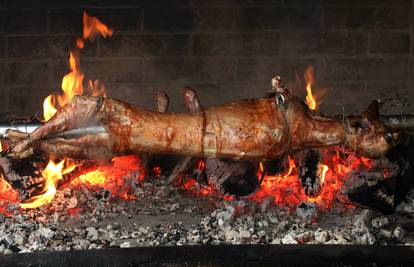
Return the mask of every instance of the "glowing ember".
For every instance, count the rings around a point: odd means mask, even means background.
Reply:
[[[318,175],[320,178],[320,184],[321,188],[318,196],[312,198],[306,195],[297,174],[296,166],[293,160],[289,157],[289,167],[285,175],[269,176],[265,176],[260,189],[250,198],[254,200],[260,201],[264,198],[271,196],[275,198],[275,204],[283,208],[293,209],[303,201],[315,202],[320,210],[324,210],[328,209],[335,205],[339,201],[347,207],[353,207],[348,202],[346,194],[343,190],[346,181],[352,177],[351,172],[362,168],[368,170],[372,167],[372,163],[367,158],[355,156],[353,153],[340,152],[339,148],[323,150],[322,164],[318,167]]]
[[[4,178],[1,174],[0,176],[0,212],[7,215],[9,213],[8,210],[8,205],[11,203],[18,203],[19,198],[18,194]]]
[[[307,95],[306,98],[306,102],[309,108],[309,109],[314,110],[317,108],[317,103],[314,96],[312,92],[312,86],[314,82],[314,76],[313,67],[308,67],[304,74],[307,85],[306,86]]]
[[[162,172],[162,171],[161,167],[157,166],[153,168],[153,172],[156,177],[160,177]]]
[[[128,193],[135,182],[137,183],[143,180],[145,176],[145,172],[141,165],[140,159],[134,155],[129,156],[114,157],[110,164],[100,165],[91,169],[85,170],[83,174],[74,179],[70,184],[72,186],[84,185],[89,188],[96,191],[98,190],[105,189],[111,192],[112,196],[116,196],[128,200],[136,198]]]
[[[69,173],[75,169],[76,165],[72,164],[64,168],[65,160],[60,161],[57,165],[51,159],[46,167],[42,172],[42,175],[46,181],[44,190],[42,194],[33,197],[28,200],[24,203],[20,204],[21,208],[26,209],[36,208],[51,202],[56,193],[56,186],[58,181],[62,179],[62,175]]]

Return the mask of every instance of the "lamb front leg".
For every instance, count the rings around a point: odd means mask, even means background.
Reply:
[[[9,154],[12,158],[18,159],[27,158],[33,154],[33,144],[38,141],[50,135],[65,131],[90,125],[97,122],[95,117],[103,103],[104,99],[102,98],[82,96],[75,96],[73,99],[57,111],[53,117],[43,125],[30,134],[24,139],[10,145]]]

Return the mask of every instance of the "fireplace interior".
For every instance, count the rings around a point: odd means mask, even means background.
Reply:
[[[0,91],[2,95],[0,109],[0,255],[0,266],[120,266],[129,265],[172,266],[287,265],[291,266],[386,265],[413,266],[414,247],[414,69],[414,2],[407,0],[340,1],[256,0],[199,1],[195,0],[112,0],[58,1],[0,0]]]

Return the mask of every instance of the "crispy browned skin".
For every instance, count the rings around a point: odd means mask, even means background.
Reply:
[[[27,138],[18,141],[12,145],[9,154],[16,159],[29,156],[33,149],[39,149],[55,155],[75,158],[92,157],[110,154],[140,153],[159,154],[180,154],[198,157],[209,157],[230,158],[238,160],[265,160],[277,158],[297,150],[345,144],[367,156],[376,157],[384,155],[393,145],[384,137],[389,131],[378,121],[365,123],[362,128],[356,121],[344,122],[333,118],[325,117],[308,109],[303,102],[285,91],[283,107],[277,104],[274,97],[263,99],[247,100],[204,109],[203,111],[190,113],[165,113],[149,111],[114,99],[79,96],[75,97],[63,107],[46,123],[37,129]],[[76,140],[54,139],[44,139],[52,134],[88,125],[98,123],[106,127],[107,133],[94,136],[89,135]]]

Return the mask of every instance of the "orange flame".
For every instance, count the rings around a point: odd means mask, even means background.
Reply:
[[[43,112],[44,120],[47,121],[57,112],[57,109],[55,107],[55,100],[54,95],[48,95],[50,96],[46,97],[43,103]]]
[[[317,103],[314,96],[312,92],[312,86],[314,83],[314,74],[313,67],[309,66],[305,71],[304,75],[306,83],[307,83],[306,88],[307,93],[306,98],[306,102],[309,108],[309,109],[314,110],[317,108]]]
[[[113,34],[113,30],[108,27],[102,23],[95,17],[89,16],[85,11],[83,14],[83,39],[85,40],[89,39],[90,40],[94,40],[96,36],[96,35],[100,34],[104,37],[110,36]]]
[[[296,167],[294,160],[288,155],[289,168],[287,174],[284,176],[288,176],[291,175],[292,172]]]
[[[89,16],[85,11],[83,14],[83,38],[76,38],[76,50],[70,51],[69,60],[70,72],[63,77],[61,88],[64,94],[58,95],[51,94],[43,101],[43,116],[45,121],[47,121],[57,112],[58,106],[63,106],[76,95],[84,95],[84,90],[83,85],[84,75],[80,69],[80,65],[79,50],[84,48],[84,40],[88,39],[93,41],[98,33],[105,37],[112,36],[113,30],[100,22],[97,18]],[[89,89],[92,96],[106,96],[104,85],[98,81],[93,82],[89,80]]]
[[[318,176],[320,177],[321,181],[321,187],[324,184],[325,180],[326,173],[328,172],[329,168],[327,165],[323,164],[320,167],[319,165],[318,172]]]
[[[72,171],[76,168],[76,164],[71,164],[65,168],[65,159],[56,164],[53,160],[50,160],[47,166],[42,172],[42,176],[46,179],[45,188],[42,194],[33,197],[24,203],[20,203],[20,207],[24,209],[31,209],[36,208],[51,202],[56,193],[56,186],[59,180],[61,180],[63,175],[68,173]]]
[[[83,73],[79,70],[79,57],[72,52],[70,52],[69,61],[70,68],[71,72],[65,75],[62,81],[61,87],[63,91],[63,95],[58,96],[58,102],[60,106],[64,105],[76,95],[83,95],[83,85],[82,85],[84,77]]]
[[[136,197],[129,194],[130,187],[129,185],[134,182],[138,182],[144,179],[145,175],[145,172],[138,157],[134,155],[114,157],[110,165],[102,165],[85,171],[85,173],[79,176],[71,182],[72,186],[84,185],[93,190],[106,189],[111,192],[112,196],[117,196],[126,200],[134,199]],[[136,177],[137,171],[138,173],[137,181],[132,181],[130,177]]]
[[[76,39],[76,47],[80,49],[83,49],[84,47],[84,42],[82,38],[78,37]]]

